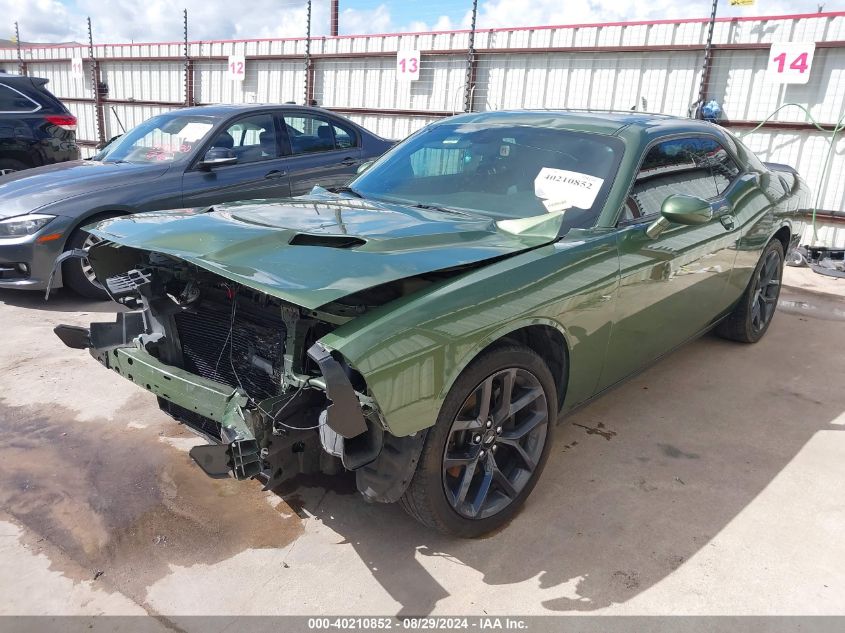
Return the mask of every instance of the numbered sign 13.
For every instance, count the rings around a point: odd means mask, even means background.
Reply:
[[[770,50],[766,74],[768,79],[773,82],[791,84],[806,84],[809,80],[815,47],[815,43],[794,43],[773,43]]]
[[[396,71],[398,81],[415,81],[419,79],[420,65],[420,55],[419,51],[413,50],[397,52]]]
[[[238,81],[243,81],[245,76],[245,59],[243,55],[230,55],[228,58],[228,75],[231,80]]]

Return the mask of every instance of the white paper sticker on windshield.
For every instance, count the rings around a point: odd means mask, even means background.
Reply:
[[[193,142],[198,140],[204,136],[212,127],[212,123],[198,122],[188,122],[182,129],[178,135],[186,142]]]
[[[534,182],[535,196],[544,199],[547,209],[551,205],[557,210],[566,203],[566,207],[577,207],[588,210],[593,204],[604,180],[600,178],[577,172],[545,167],[540,170]]]

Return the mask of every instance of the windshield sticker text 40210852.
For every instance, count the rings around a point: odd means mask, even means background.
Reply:
[[[534,181],[535,195],[544,200],[556,203],[567,202],[571,206],[587,209],[591,208],[602,185],[605,180],[586,174],[565,170],[543,167],[537,175]]]

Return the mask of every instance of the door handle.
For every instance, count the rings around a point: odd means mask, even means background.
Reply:
[[[263,178],[268,179],[279,178],[285,176],[287,172],[280,170],[270,170]]]
[[[351,157],[347,157],[340,161],[340,164],[346,166],[350,166],[354,165],[357,161],[353,158]]]
[[[729,214],[725,214],[720,217],[720,221],[726,230],[732,230],[735,226],[735,220],[734,216]]]

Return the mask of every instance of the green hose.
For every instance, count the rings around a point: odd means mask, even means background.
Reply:
[[[824,128],[815,120],[810,112],[805,106],[795,103],[786,103],[780,106],[765,119],[752,129],[738,136],[742,138],[755,132],[761,128],[781,110],[791,106],[797,107],[804,111],[805,114],[815,128],[822,132],[831,132],[830,142],[826,158],[823,167],[812,213],[813,241],[814,246],[817,241],[816,214],[820,205],[822,188],[821,185],[825,181],[825,177],[830,166],[836,140],[836,135],[845,128],[845,114],[842,115],[836,125],[831,129]]]

